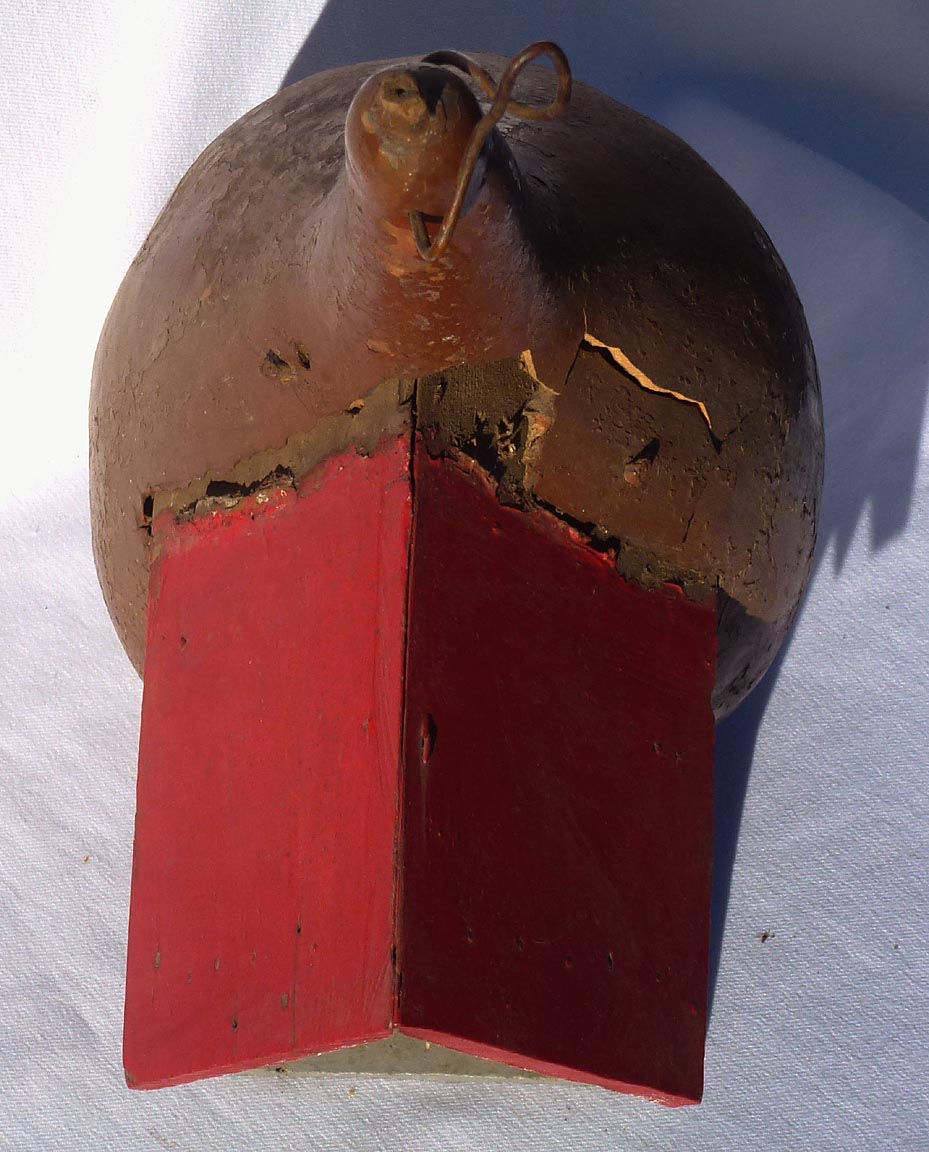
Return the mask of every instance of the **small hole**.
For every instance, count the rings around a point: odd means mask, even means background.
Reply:
[[[205,494],[206,498],[229,497],[237,498],[247,494],[248,485],[242,485],[234,481],[218,480],[212,480],[208,482]]]
[[[179,641],[181,650],[187,649],[188,642],[188,638],[182,634]]]
[[[631,465],[636,463],[649,465],[655,461],[660,449],[660,440],[657,438],[652,438],[629,462]]]
[[[424,766],[428,764],[434,752],[437,738],[437,727],[433,716],[427,713],[423,718],[420,730],[420,748],[421,762]]]
[[[475,938],[473,930],[469,926],[466,930],[466,938],[469,943],[473,943]]]
[[[606,960],[608,971],[613,972],[615,966],[613,953],[611,951],[607,952]]]
[[[143,518],[147,523],[152,519],[154,500],[153,494],[148,494],[143,501]]]
[[[272,349],[269,349],[266,354],[266,360],[268,364],[275,368],[286,367],[288,362]]]
[[[232,1022],[232,1030],[235,1031],[238,1029],[238,1021],[237,1017],[233,1017]]]
[[[298,345],[296,348],[297,357],[298,361],[303,368],[308,371],[311,369],[312,365],[310,356],[302,346]]]

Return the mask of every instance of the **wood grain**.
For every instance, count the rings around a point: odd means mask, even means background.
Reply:
[[[402,1031],[477,1054],[678,1104],[701,1098],[706,1024],[713,788],[715,606],[687,601],[676,589],[645,590],[621,580],[613,563],[548,514],[501,507],[481,475],[429,457],[420,447],[415,458],[414,542],[409,619],[400,941]]]
[[[390,1033],[393,1005],[393,885],[410,506],[409,439],[404,436],[367,458],[350,451],[307,476],[299,491],[165,528],[153,578],[141,739],[126,994],[124,1058],[128,1081],[136,1087],[153,1087],[285,1060]]]

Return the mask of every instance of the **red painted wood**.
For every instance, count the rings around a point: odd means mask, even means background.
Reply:
[[[403,439],[366,458],[351,451],[305,479],[300,489],[180,525],[164,519],[154,526],[161,551],[152,575],[126,996],[125,1063],[130,1084],[153,1087],[276,1062],[389,1034],[391,1027],[479,1055],[680,1104],[700,1098],[705,1027],[712,794],[714,608],[690,603],[673,590],[646,591],[623,583],[609,561],[551,515],[502,508],[480,474],[465,464],[433,461],[417,445],[413,565],[408,588],[410,513],[409,441]],[[406,725],[400,773],[404,643],[407,651]],[[396,999],[394,945],[403,986]]]
[[[402,439],[365,458],[352,452],[330,461],[292,493],[183,525],[156,524],[162,552],[153,569],[140,751],[125,1013],[124,1058],[129,1084],[152,1087],[285,1060],[388,1033],[393,1012],[393,886],[410,507],[409,442]]]
[[[402,1030],[476,1054],[681,1104],[701,1098],[706,1020],[711,856],[715,607],[694,604],[672,589],[647,590],[624,583],[606,557],[596,553],[552,516],[502,508],[484,482],[457,466],[433,460],[416,448],[414,538],[409,617],[401,889],[399,1022]]]

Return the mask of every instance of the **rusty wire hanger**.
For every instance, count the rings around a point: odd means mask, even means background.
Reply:
[[[447,249],[460,216],[473,173],[488,135],[506,112],[525,120],[543,121],[553,119],[563,111],[570,97],[572,78],[567,58],[561,48],[551,42],[537,42],[524,49],[511,60],[497,85],[489,73],[475,61],[463,54],[448,50],[437,51],[423,57],[423,63],[447,64],[462,70],[476,80],[486,95],[492,99],[491,106],[474,127],[459,167],[453,199],[433,239],[429,237],[423,212],[411,211],[408,215],[419,254],[425,260],[432,262],[441,257]],[[524,67],[540,56],[549,56],[554,64],[558,87],[554,98],[549,105],[536,106],[509,100],[518,76]]]

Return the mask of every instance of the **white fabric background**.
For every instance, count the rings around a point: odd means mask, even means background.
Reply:
[[[344,0],[296,5],[289,0],[88,0],[70,5],[5,0],[0,48],[3,172],[0,194],[2,389],[0,503],[0,1148],[77,1150],[315,1148],[385,1149],[929,1149],[929,910],[927,906],[929,734],[929,464],[924,418],[929,376],[929,6],[920,0],[691,0],[585,0],[577,5]],[[239,1076],[156,1093],[130,1093],[121,1081],[120,1032],[140,685],[114,637],[95,582],[86,500],[86,406],[93,348],[111,297],[162,203],[198,152],[234,118],[275,91],[286,74],[443,46],[511,52],[542,36],[561,41],[579,77],[646,111],[691,141],[747,199],[785,257],[806,307],[821,367],[827,426],[827,480],[818,571],[781,667],[719,733],[715,991],[702,1107],[672,1111],[598,1090],[567,1085]]]

